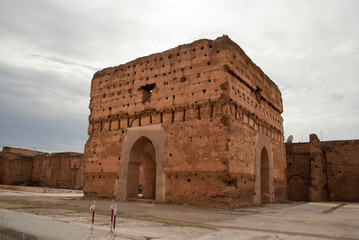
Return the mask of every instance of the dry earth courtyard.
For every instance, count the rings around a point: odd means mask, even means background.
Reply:
[[[256,207],[247,207],[230,210],[192,207],[185,205],[175,205],[136,201],[137,202],[118,202],[116,234],[116,239],[199,239],[203,240],[214,239],[353,239],[359,239],[359,203],[337,202],[290,202],[282,204],[272,204]],[[81,192],[49,193],[28,192],[33,190],[27,187],[26,191],[8,190],[0,190],[0,224],[3,229],[0,239],[12,239],[4,237],[20,232],[37,236],[33,238],[28,237],[23,239],[87,239],[90,234],[91,222],[91,215],[89,211],[93,198],[83,198]],[[109,231],[111,201],[107,199],[96,199],[95,236],[99,239],[104,238]],[[5,231],[4,228],[11,228],[11,231]]]

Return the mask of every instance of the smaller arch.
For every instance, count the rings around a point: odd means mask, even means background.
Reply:
[[[254,186],[254,193],[253,204],[265,204],[275,202],[274,186],[273,177],[273,154],[271,140],[268,136],[261,132],[257,132],[255,145],[254,150],[254,172],[256,179]]]
[[[304,179],[304,177],[302,175],[298,174],[293,174],[295,175],[291,175],[287,180],[288,181],[295,177],[298,177],[302,179],[303,181]]]
[[[309,201],[309,190],[310,184],[306,184],[305,181],[304,177],[298,174],[294,174],[296,175],[292,175],[288,178],[287,185],[287,196],[289,200],[296,201]]]
[[[261,151],[260,172],[261,198],[261,204],[266,204],[270,203],[270,182],[269,161],[268,152],[266,148],[264,146]]]

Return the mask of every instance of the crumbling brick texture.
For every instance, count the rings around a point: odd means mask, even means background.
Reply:
[[[327,165],[327,173],[328,183],[329,199],[335,201],[359,201],[359,140],[349,140],[345,141],[339,141],[321,142],[321,146],[323,150]]]
[[[359,140],[327,141],[320,142],[316,136],[312,133],[309,143],[286,143],[287,159],[287,174],[288,186],[287,184],[288,199],[298,201],[323,201],[327,200],[338,201],[359,201]]]
[[[311,185],[311,171],[309,147],[309,143],[295,143],[297,144],[290,143],[286,143],[286,149],[287,167],[286,171],[287,175],[287,195],[289,200],[298,201],[309,201],[309,189]]]
[[[159,53],[137,59],[125,64],[105,69],[94,74],[91,86],[90,114],[88,131],[89,135],[85,148],[84,191],[86,195],[93,195],[105,197],[114,197],[121,186],[129,188],[130,177],[120,175],[128,173],[129,166],[124,153],[132,149],[121,149],[128,140],[128,130],[132,128],[144,128],[153,125],[160,125],[166,134],[163,159],[156,159],[156,163],[162,165],[157,170],[157,177],[165,176],[164,184],[157,179],[156,191],[165,193],[161,200],[168,202],[205,206],[227,206],[231,207],[281,201],[286,199],[285,159],[282,120],[282,101],[279,89],[249,58],[240,47],[225,36],[213,40],[200,40]],[[261,181],[261,152],[266,152],[267,171]],[[261,192],[261,182],[268,182],[267,193]],[[122,196],[115,196],[121,199],[126,198],[126,191],[122,189]]]

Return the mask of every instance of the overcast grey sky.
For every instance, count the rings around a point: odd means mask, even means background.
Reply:
[[[166,50],[202,38],[214,39],[225,34],[242,47],[247,54],[280,88],[284,104],[284,124],[285,138],[292,134],[295,142],[308,140],[308,134],[315,133],[325,140],[359,139],[359,1],[355,0],[244,0],[193,0],[189,1],[153,0],[124,1],[106,0],[91,1],[87,0],[0,0],[0,146],[15,146],[52,152],[57,151],[73,151],[82,152],[87,138],[89,92],[92,77],[95,72],[106,67],[119,65],[139,57]]]

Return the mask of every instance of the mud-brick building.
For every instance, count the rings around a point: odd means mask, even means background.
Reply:
[[[115,197],[120,200],[138,198],[140,189],[144,197],[160,202],[182,203],[205,206],[225,206],[230,207],[277,202],[286,199],[286,184],[285,171],[286,163],[282,121],[282,102],[280,90],[259,67],[254,64],[239,46],[226,36],[213,40],[200,40],[159,53],[137,59],[122,65],[104,69],[94,74],[91,86],[90,114],[88,131],[89,137],[85,147],[84,194],[106,197]]]

